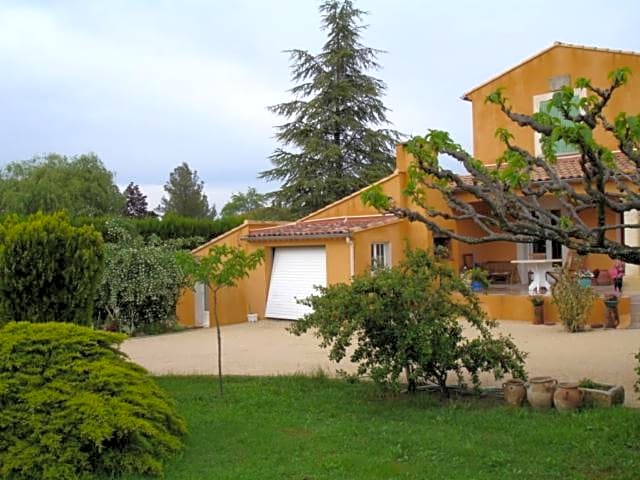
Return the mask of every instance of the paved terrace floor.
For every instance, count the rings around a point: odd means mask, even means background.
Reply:
[[[572,334],[567,333],[559,326],[535,326],[522,322],[503,321],[498,328],[502,333],[512,335],[520,349],[529,353],[527,369],[531,376],[550,375],[561,381],[574,381],[586,377],[599,382],[622,384],[625,388],[627,405],[640,407],[633,385],[637,377],[634,371],[637,362],[633,357],[640,349],[640,330],[594,330]],[[223,369],[226,374],[241,375],[273,375],[303,372],[308,373],[322,369],[333,375],[339,368],[353,373],[355,367],[350,362],[338,364],[328,361],[327,352],[317,346],[317,340],[311,335],[297,337],[286,332],[287,321],[261,321],[223,327]],[[213,374],[217,372],[216,359],[217,355],[215,329],[199,329],[174,334],[128,339],[122,347],[132,360],[142,365],[154,374]],[[482,377],[485,385],[500,385],[490,377]]]

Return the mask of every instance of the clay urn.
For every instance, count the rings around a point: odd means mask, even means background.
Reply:
[[[503,390],[505,402],[509,405],[516,406],[521,406],[526,396],[526,390],[524,381],[519,379],[510,379],[503,384]]]
[[[558,384],[553,397],[554,404],[557,410],[563,412],[569,412],[577,410],[582,406],[584,399],[584,392],[577,387],[579,387],[578,383],[570,382]]]
[[[529,379],[527,391],[527,400],[534,409],[539,410],[546,410],[551,408],[553,404],[553,396],[558,381],[548,376],[541,376],[539,377],[533,377]]]

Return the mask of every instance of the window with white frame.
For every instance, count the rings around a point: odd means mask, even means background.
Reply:
[[[541,112],[545,112],[556,118],[560,119],[561,124],[569,126],[573,122],[563,117],[562,112],[552,105],[552,101],[553,95],[558,92],[549,92],[542,94],[533,96],[533,109],[534,113]],[[556,142],[556,156],[569,155],[578,153],[578,148],[574,145],[566,143],[563,139]],[[535,131],[534,138],[535,156],[542,155],[541,135]],[[585,89],[574,89],[574,99],[578,99],[586,95]],[[571,113],[578,113],[577,111]]]
[[[389,268],[391,265],[391,258],[390,243],[371,243],[371,267],[373,271],[384,268]]]

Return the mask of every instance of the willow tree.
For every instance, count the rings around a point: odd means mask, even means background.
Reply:
[[[489,95],[485,101],[496,105],[516,126],[527,128],[540,135],[541,154],[536,156],[515,143],[511,132],[503,127],[496,130],[496,136],[505,146],[504,153],[488,165],[473,156],[452,140],[447,132],[430,130],[427,135],[412,138],[405,146],[415,159],[409,170],[409,182],[405,192],[419,208],[400,207],[377,187],[364,193],[365,202],[403,218],[424,223],[437,234],[472,244],[499,241],[531,243],[541,240],[555,241],[582,254],[592,253],[603,254],[634,264],[640,264],[640,247],[625,245],[622,235],[612,235],[607,233],[640,228],[638,223],[612,222],[608,212],[619,214],[640,210],[640,114],[617,113],[612,119],[606,111],[607,105],[618,90],[627,83],[631,72],[628,68],[621,68],[609,73],[610,84],[606,87],[597,87],[585,78],[577,79],[574,87],[566,86],[554,94],[548,108],[529,116],[514,111],[504,90],[498,89]],[[562,143],[574,146],[577,153],[573,160],[579,174],[567,179],[560,173],[557,150]],[[481,233],[475,236],[445,228],[441,220],[464,220],[473,222]],[[455,159],[469,174],[460,175],[445,167],[441,160],[446,157]],[[611,149],[596,140],[595,130],[603,130],[615,140],[615,148]],[[436,208],[431,200],[434,191],[439,192],[448,204],[448,209]],[[561,210],[549,210],[541,199],[550,196],[558,200]],[[589,211],[595,212],[596,222],[586,222],[583,214]],[[586,96],[576,97],[573,87],[585,90]]]
[[[351,0],[330,0],[321,4],[322,27],[327,33],[327,39],[320,53],[314,55],[304,50],[289,50],[292,81],[297,84],[290,90],[293,100],[270,107],[270,111],[287,118],[287,122],[277,127],[276,137],[281,146],[269,157],[274,167],[259,174],[261,178],[283,182],[280,189],[272,194],[275,206],[289,208],[298,215],[304,215],[347,195],[391,173],[394,162],[394,149],[398,133],[388,128],[387,110],[381,99],[386,88],[385,82],[366,73],[380,68],[376,58],[382,51],[361,45],[361,33],[365,27],[360,21],[365,12],[355,8]]]

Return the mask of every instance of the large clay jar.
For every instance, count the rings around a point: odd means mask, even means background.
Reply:
[[[527,400],[535,410],[542,410],[551,409],[553,402],[553,395],[557,384],[557,380],[547,376],[543,377],[534,377],[529,380],[529,385],[527,389]]]
[[[584,398],[584,392],[578,388],[578,383],[559,383],[556,389],[553,397],[554,405],[558,411],[565,412],[575,411],[582,406]]]
[[[503,390],[505,402],[509,405],[517,406],[521,406],[526,396],[526,390],[524,381],[519,379],[511,379],[503,384]]]

